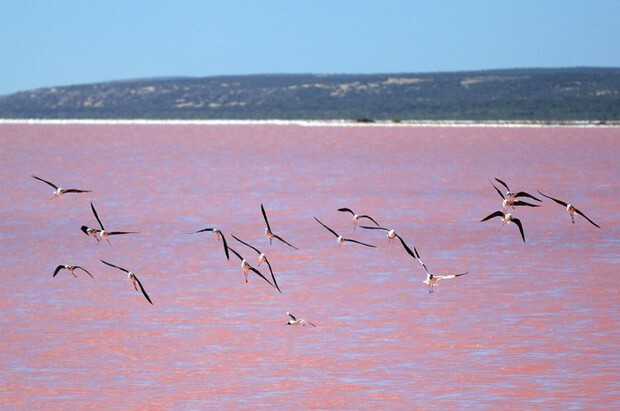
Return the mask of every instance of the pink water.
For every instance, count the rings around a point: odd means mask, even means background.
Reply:
[[[316,126],[263,124],[213,125],[15,124],[0,124],[0,173],[3,189],[0,211],[1,289],[0,407],[12,409],[207,409],[377,409],[620,408],[620,214],[618,210],[620,135],[619,128],[517,127]],[[523,222],[527,243],[523,243],[514,224],[498,231],[500,220],[479,223],[481,218],[499,209],[501,200],[488,181],[494,176],[506,180],[514,191],[542,192],[572,202],[603,228],[599,230],[578,215],[574,226],[561,206],[546,200],[539,209],[519,209],[514,212]],[[422,267],[397,243],[389,244],[382,232],[353,228],[351,216],[335,211],[345,206],[374,217],[381,224],[395,229],[411,246],[415,245],[431,272],[470,272],[467,276],[442,282],[429,296]],[[283,295],[253,275],[246,285],[236,256],[226,261],[222,246],[212,233],[186,234],[210,226],[221,227],[230,245],[255,264],[257,254],[232,240],[232,233],[267,252]],[[89,207],[92,199],[107,230],[140,231],[99,245],[79,230],[80,225],[98,226]],[[149,305],[122,272],[98,262],[100,258],[136,272],[155,305]],[[297,251],[264,238],[260,203],[264,203],[273,230],[301,249]],[[338,248],[335,237],[313,221],[314,215],[345,236],[378,245],[375,250],[349,243]],[[66,187],[94,190],[51,200],[52,188],[29,177],[33,173]],[[94,279],[79,272],[76,280],[65,270],[52,279],[57,264],[78,264],[92,272]],[[287,310],[318,325],[314,327],[286,327]]]

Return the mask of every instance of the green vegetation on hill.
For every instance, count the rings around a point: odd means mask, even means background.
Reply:
[[[523,69],[444,73],[354,75],[259,75],[153,79],[46,88],[21,92],[0,98],[0,118],[85,119],[237,119],[378,120],[402,120],[543,121],[620,121],[620,68],[571,68],[567,69]]]

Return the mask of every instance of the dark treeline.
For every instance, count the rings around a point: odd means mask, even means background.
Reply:
[[[517,121],[590,121],[607,122],[620,120],[620,68],[571,68],[567,69],[524,69],[442,73],[355,75],[262,75],[151,79],[48,88],[20,92],[0,98],[0,118],[86,119],[276,119],[386,121],[427,120]]]

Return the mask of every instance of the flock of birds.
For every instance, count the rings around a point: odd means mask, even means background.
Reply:
[[[427,285],[429,294],[433,293],[434,288],[440,280],[451,279],[465,275],[470,272],[465,272],[454,274],[434,274],[429,271],[414,245],[413,250],[394,229],[382,227],[375,219],[368,215],[359,215],[349,208],[340,208],[336,211],[352,214],[354,231],[359,225],[362,229],[384,231],[389,242],[393,242],[398,238],[407,254],[419,262],[426,273],[426,279],[422,282]],[[267,264],[270,279],[257,268],[253,267],[239,252],[229,246],[224,234],[218,227],[207,227],[188,234],[196,234],[211,231],[222,245],[226,259],[230,260],[231,253],[241,261],[241,267],[246,284],[250,273],[256,274],[271,286],[282,292],[277,282],[271,265],[265,253],[256,247],[232,235],[237,242],[251,249],[258,254],[257,265]],[[501,210],[496,211],[483,218],[481,223],[497,217],[501,219],[499,230],[506,224],[514,223],[518,228],[524,243],[525,235],[522,222],[511,213],[517,206],[536,207],[541,205],[527,202],[517,198],[527,198],[540,203],[542,200],[524,191],[513,192],[505,182],[495,177],[496,182],[500,184],[507,190],[504,194],[491,180],[490,182],[502,199]],[[89,227],[85,225],[81,226],[81,231],[88,236],[93,237],[99,245],[104,240],[111,244],[108,237],[118,235],[139,234],[134,231],[110,231],[106,230],[91,200],[90,204],[93,214],[100,228]],[[103,264],[126,273],[135,290],[140,292],[150,304],[154,304],[136,274],[127,269],[104,260],[100,260]],[[547,195],[538,190],[539,194],[563,206],[570,216],[572,223],[575,224],[575,214],[580,215],[597,228],[601,227],[571,204],[559,199]],[[261,212],[266,225],[264,233],[271,245],[274,239],[298,251],[298,248],[273,232],[263,205],[261,203]],[[338,246],[350,243],[372,248],[377,246],[353,239],[344,237],[315,217],[315,221],[336,237]],[[72,189],[64,189],[49,181],[34,175],[30,176],[54,188],[53,199],[68,193],[88,193],[92,190]],[[84,268],[78,265],[59,264],[55,269],[52,277],[56,277],[61,270],[65,269],[77,279],[76,270],[81,270],[93,278],[92,274]],[[288,318],[286,325],[317,326],[311,322],[287,312]],[[367,220],[375,225],[361,225],[359,220]]]
[[[538,202],[542,202],[538,198],[524,191],[513,192],[505,182],[497,178],[494,179],[507,190],[505,194],[491,182],[494,188],[502,199],[502,210],[493,212],[480,221],[483,222],[496,217],[500,217],[502,222],[500,228],[509,223],[515,223],[519,229],[523,242],[526,241],[523,227],[521,220],[515,217],[509,212],[511,208],[516,211],[516,206],[539,207],[539,205],[526,202],[526,201],[517,200],[518,197],[524,197],[532,199]],[[593,225],[600,229],[600,226],[593,221],[582,212],[571,204],[556,198],[547,195],[538,190],[539,194],[565,207],[571,218],[572,223],[575,224],[574,214],[578,214],[584,218]]]

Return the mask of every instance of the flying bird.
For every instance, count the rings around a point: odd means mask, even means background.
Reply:
[[[533,198],[538,201],[541,201],[526,193],[522,192],[515,194],[509,191],[505,195],[489,180],[497,192],[503,199],[502,203],[502,207],[504,214],[508,213],[508,212],[511,207],[515,210],[515,206],[539,207],[539,205],[533,204],[520,200],[516,200],[516,197],[522,195],[529,196]]]
[[[115,231],[110,232],[106,231],[100,219],[94,206],[91,200],[91,208],[96,219],[101,227],[102,228],[95,233],[99,235],[99,240],[101,241],[105,240],[111,245],[110,241],[109,241],[108,237],[113,235],[117,235],[134,234],[139,232]],[[93,235],[87,231],[90,229],[86,226],[82,226],[82,231],[88,235]],[[91,232],[96,229],[90,228]]]
[[[124,268],[115,265],[110,263],[103,260],[99,260],[103,263],[107,265],[118,269],[126,273],[128,277],[132,282],[136,291],[138,291],[138,287],[139,287],[142,293],[149,303],[153,304],[150,298],[136,275],[130,271]]]
[[[222,233],[220,229],[216,228],[206,228],[199,230],[191,234],[199,233],[207,231],[211,231],[215,234],[217,239],[223,243],[225,254],[227,260],[230,260],[229,255],[227,243],[223,233]]]
[[[252,272],[256,274],[262,278],[269,284],[273,287],[275,287],[260,271],[250,265],[245,258],[242,257],[238,252],[233,249],[229,247],[229,250],[233,252],[241,261],[241,266],[245,278],[245,282],[248,283],[248,276],[249,272]]]
[[[376,226],[378,227],[368,226],[360,226],[361,228],[368,229],[381,230],[386,232],[386,236],[388,239],[389,243],[393,242],[397,237],[407,252],[411,255],[412,253],[410,249],[404,241],[396,232],[394,229],[389,229],[382,227]]]
[[[101,230],[83,225],[81,227],[81,231],[88,236],[91,236],[96,239],[97,243],[101,241],[98,236],[99,236],[99,233]]]
[[[383,227],[377,226],[376,227],[370,226],[366,226],[362,225],[361,228],[366,229],[370,229],[386,231],[386,238],[387,236],[389,242],[393,242],[396,237],[400,238],[397,234],[394,229],[388,229]]]
[[[55,189],[54,194],[50,199],[55,199],[53,198],[59,197],[66,193],[80,193],[91,192],[91,190],[70,189],[66,189],[59,187],[53,183],[49,181],[43,179],[35,175],[31,175],[31,177],[47,184]]]
[[[315,220],[334,235],[335,236],[337,237],[338,246],[340,246],[345,242],[350,242],[359,244],[365,246],[375,248],[376,246],[358,241],[357,240],[345,238],[340,235],[330,228],[324,224],[319,220],[315,217],[314,218]]]
[[[60,270],[65,269],[76,278],[78,277],[75,273],[75,269],[80,269],[88,274],[92,278],[94,278],[91,273],[87,270],[80,266],[75,265],[58,265],[55,270],[53,274],[53,278],[58,274]]]
[[[497,178],[495,178],[496,181],[505,187],[507,191],[506,192],[505,198],[510,199],[508,200],[513,201],[518,197],[525,197],[530,198],[536,201],[541,202],[541,200],[534,196],[526,192],[522,191],[516,192],[516,193],[511,191],[508,185],[503,181]],[[503,194],[502,197],[504,197]]]
[[[470,272],[465,272],[457,274],[441,274],[437,275],[430,272],[423,261],[422,261],[416,248],[414,246],[414,251],[415,257],[422,266],[427,274],[427,278],[422,282],[428,286],[429,294],[433,294],[433,289],[437,284],[438,281],[445,279],[450,279],[465,275]]]
[[[582,212],[571,204],[544,194],[538,190],[539,193],[545,197],[550,199],[559,204],[565,207],[571,218],[572,223],[575,224],[574,216],[575,212],[583,217],[593,225],[600,229],[601,227],[589,218]]]
[[[521,235],[524,243],[525,243],[525,237],[521,221],[517,218],[512,216],[510,213],[506,213],[506,214],[501,211],[497,211],[480,220],[483,222],[495,217],[501,217],[502,223],[499,229],[500,229],[506,224],[513,222],[518,226]]]
[[[261,251],[248,243],[241,240],[234,235],[232,235],[233,238],[239,242],[254,250],[255,251],[259,254],[258,259],[258,265],[259,267],[262,263],[266,263],[269,269],[273,282],[273,283],[279,292],[282,293],[278,285],[272,269],[272,267],[264,252]]]
[[[265,221],[266,225],[265,231],[265,235],[269,240],[271,245],[272,243],[272,239],[274,238],[284,243],[293,248],[298,250],[298,248],[294,246],[277,235],[272,232],[263,204],[261,204],[261,211]]]
[[[302,326],[306,326],[306,324],[308,324],[314,327],[316,327],[316,325],[306,320],[301,318],[297,318],[292,314],[288,312],[287,311],[287,315],[291,318],[287,321],[286,325],[292,325],[297,326],[301,325]]]
[[[353,211],[349,208],[339,208],[338,211],[343,212],[347,212],[351,214],[352,214],[353,218],[354,230],[355,230],[359,221],[359,219],[363,218],[367,219],[371,221],[377,226],[379,226],[379,225],[373,218],[368,215],[358,215]]]

